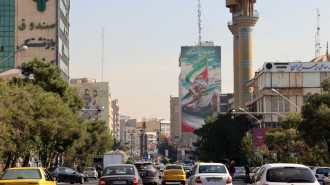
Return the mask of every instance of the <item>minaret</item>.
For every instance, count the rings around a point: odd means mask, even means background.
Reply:
[[[234,41],[233,45],[234,65],[234,108],[237,109],[240,107],[245,107],[246,100],[250,91],[246,84],[249,80],[253,78],[253,61],[254,57],[253,52],[253,28],[257,21],[259,17],[257,11],[254,10],[254,5],[256,2],[256,0],[238,0],[234,1],[230,0],[226,0],[226,7],[230,8],[230,12],[232,13],[232,21],[228,22],[228,26],[233,35],[233,39]]]

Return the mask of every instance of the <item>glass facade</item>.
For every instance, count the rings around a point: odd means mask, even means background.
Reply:
[[[3,52],[0,52],[0,61],[1,61],[10,55],[15,51],[15,0],[0,0],[0,40],[1,48],[2,46],[4,48]],[[0,72],[3,72],[8,70],[14,68],[15,63],[15,59],[13,55],[5,61],[1,63],[0,64]]]

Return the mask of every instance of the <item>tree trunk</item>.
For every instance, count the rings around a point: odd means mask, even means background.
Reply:
[[[30,154],[26,155],[24,158],[23,165],[21,166],[25,167],[29,167],[30,155]]]
[[[12,161],[11,167],[13,167],[11,168],[18,166],[16,165],[18,157],[15,156],[13,160]]]
[[[9,154],[9,156],[7,158],[5,167],[3,171],[4,171],[9,168],[11,167],[12,155],[13,154]]]

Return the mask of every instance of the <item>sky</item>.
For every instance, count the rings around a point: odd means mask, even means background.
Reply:
[[[170,96],[178,96],[178,79],[180,71],[179,62],[180,46],[194,46],[198,41],[198,27],[197,0],[71,0],[70,19],[70,78],[95,78],[98,82],[102,82],[102,28],[104,28],[104,54],[103,81],[109,81],[112,99],[118,99],[120,110],[120,114],[138,118],[144,117],[149,118],[159,118],[170,119]],[[254,29],[254,70],[260,69],[265,62],[291,62],[298,61],[307,62],[315,58],[315,36],[317,25],[317,7],[320,12],[320,24],[321,56],[326,54],[326,42],[330,40],[330,0],[257,0],[255,8],[259,13],[259,19]],[[202,22],[202,41],[213,41],[216,45],[221,46],[222,74],[222,93],[233,93],[233,37],[226,24],[232,19],[229,9],[225,7],[225,0],[201,0]]]

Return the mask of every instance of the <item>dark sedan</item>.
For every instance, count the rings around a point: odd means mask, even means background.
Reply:
[[[145,184],[153,184],[158,185],[160,181],[158,172],[155,166],[150,162],[138,162],[134,163],[134,164],[137,169],[138,169],[140,176],[141,176],[144,183]]]
[[[57,178],[57,182],[70,182],[71,184],[78,183],[83,184],[84,182],[88,182],[88,176],[84,174],[75,172],[73,169],[66,167],[59,167],[55,168],[49,168],[48,170],[51,174],[52,176]]]
[[[138,184],[142,185],[142,180],[135,166],[131,164],[118,164],[116,165],[112,165],[105,167],[103,171],[103,175],[99,181],[99,185],[138,185]]]

